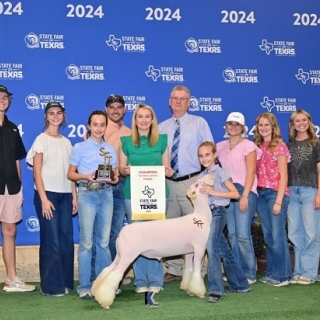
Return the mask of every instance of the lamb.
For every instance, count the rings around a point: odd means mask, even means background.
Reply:
[[[181,280],[180,288],[189,294],[200,297],[205,297],[206,289],[201,273],[201,263],[205,252],[210,230],[212,220],[212,216],[208,201],[208,195],[199,192],[202,185],[206,184],[212,186],[215,178],[213,174],[207,174],[190,186],[187,192],[188,197],[191,199],[194,207],[194,212],[186,216],[173,219],[151,221],[131,224],[123,228],[120,233],[117,240],[117,254],[115,259],[110,266],[106,267],[99,275],[93,284],[91,291],[97,302],[104,308],[109,308],[114,301],[119,284],[127,267],[140,255],[150,258],[161,260],[162,257],[166,257],[185,254],[185,263],[182,281]]]

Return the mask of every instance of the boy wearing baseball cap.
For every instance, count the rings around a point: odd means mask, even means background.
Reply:
[[[21,208],[23,199],[21,185],[21,173],[20,160],[26,156],[26,151],[19,133],[17,126],[9,120],[5,114],[10,105],[12,94],[5,86],[0,85],[0,218],[2,237],[2,244],[3,258],[5,263],[7,275],[7,280],[4,285],[3,290],[9,292],[19,292],[34,291],[37,286],[26,284],[17,277],[16,272],[15,246],[16,228],[16,223],[22,219],[22,212]]]

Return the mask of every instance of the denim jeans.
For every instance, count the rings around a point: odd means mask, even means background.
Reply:
[[[212,210],[212,221],[207,245],[208,259],[208,293],[211,294],[222,295],[224,292],[221,263],[220,257],[223,257],[224,266],[229,285],[231,291],[238,292],[247,292],[250,288],[246,277],[235,258],[230,249],[226,239],[223,233],[223,230],[226,225],[226,209],[223,207],[218,207],[213,209]]]
[[[111,229],[110,240],[110,244],[109,244],[111,255],[112,261],[113,261],[116,255],[116,241],[117,237],[123,226],[123,223],[125,215],[124,197],[123,193],[124,179],[120,179],[119,183],[115,185],[112,186],[113,192],[113,213]]]
[[[72,193],[59,193],[46,191],[47,199],[51,201],[55,208],[52,212],[53,217],[49,220],[42,216],[42,205],[40,197],[35,189],[34,199],[34,203],[40,225],[40,240],[39,257],[40,277],[41,281],[40,286],[43,294],[48,295],[65,294],[65,288],[73,290],[74,284],[74,249],[73,234],[72,211]]]
[[[318,269],[320,249],[320,210],[315,210],[313,202],[317,192],[317,188],[306,186],[290,186],[290,201],[288,209],[288,235],[290,240],[294,245],[295,259],[294,276],[302,276],[312,280],[316,280]]]
[[[267,188],[263,190],[258,189],[257,210],[260,219],[265,242],[267,246],[266,261],[266,270],[265,275],[275,280],[282,282],[288,280],[292,277],[289,252],[288,241],[285,228],[286,224],[287,212],[289,200],[289,196],[284,196],[283,199],[280,214],[275,216],[272,212],[277,195],[277,191],[273,189]]]
[[[95,236],[94,242],[95,246],[95,259],[94,263],[95,267],[95,275],[99,275],[100,272],[111,263],[111,256],[109,248],[109,243],[113,209],[113,197],[112,188],[110,187],[96,191],[90,191],[83,187],[79,187],[78,192],[79,233],[79,247],[78,251],[79,271],[79,285],[77,289],[78,293],[86,289],[91,289],[92,282],[91,277],[92,250],[93,242],[93,233]]]
[[[133,264],[134,276],[135,274],[134,284],[136,288],[147,287],[145,288],[156,287],[163,287],[163,265],[162,260],[159,261],[155,259],[149,259],[139,255]],[[144,223],[144,221],[132,221],[131,200],[125,199],[125,208],[129,223]],[[149,241],[146,238],[145,241]]]
[[[251,225],[253,216],[256,210],[257,195],[250,191],[248,198],[248,208],[246,212],[242,213],[239,208],[239,202],[237,201],[231,200],[228,208],[227,209],[227,218],[228,236],[231,246],[233,254],[248,279],[253,280],[256,278],[256,263],[251,232]],[[236,182],[235,185],[240,195],[243,193],[244,187]]]

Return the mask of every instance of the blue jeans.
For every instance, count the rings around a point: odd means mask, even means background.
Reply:
[[[116,241],[117,237],[123,226],[123,223],[125,215],[124,197],[123,192],[124,182],[124,178],[120,179],[119,183],[115,185],[112,185],[113,193],[113,213],[111,229],[110,240],[110,244],[109,244],[111,255],[112,261],[113,261],[116,255]]]
[[[231,246],[233,254],[248,279],[253,280],[256,278],[256,262],[251,232],[251,225],[253,216],[256,210],[257,195],[250,191],[248,198],[248,208],[246,212],[242,213],[239,208],[239,201],[231,200],[228,208],[227,209],[227,218],[228,236]],[[235,185],[240,195],[243,193],[244,187],[236,182]]]
[[[103,269],[111,264],[111,256],[109,248],[109,243],[113,209],[113,196],[112,189],[110,186],[105,189],[94,191],[90,191],[83,187],[78,187],[78,202],[79,224],[79,247],[78,251],[79,271],[79,285],[77,289],[78,293],[86,289],[91,289],[92,282],[91,277],[92,250],[93,242],[93,233],[95,236],[95,275],[98,275]]]
[[[52,212],[53,216],[50,220],[43,217],[42,210],[42,205],[40,197],[35,189],[34,199],[34,203],[40,225],[40,235],[39,262],[41,283],[40,284],[42,293],[48,295],[65,294],[65,288],[73,289],[74,285],[74,249],[73,234],[72,211],[72,193],[59,193],[46,191],[47,199],[51,201],[55,208]]]
[[[305,186],[290,186],[290,201],[288,209],[288,235],[290,240],[294,245],[295,259],[294,276],[302,276],[315,281],[318,271],[320,248],[320,210],[315,210],[313,203],[317,192],[317,188]]]
[[[262,190],[258,189],[257,211],[260,219],[265,242],[267,246],[266,261],[266,270],[265,275],[275,280],[282,282],[288,280],[292,277],[289,252],[288,241],[285,228],[286,228],[287,208],[288,210],[289,197],[284,195],[283,199],[280,214],[275,216],[272,212],[277,195],[277,191],[273,189],[267,188]]]
[[[224,266],[229,285],[231,291],[238,292],[247,292],[250,288],[246,277],[235,258],[230,249],[226,239],[223,233],[223,230],[226,224],[226,209],[223,207],[218,207],[213,209],[212,210],[212,221],[207,245],[208,259],[208,293],[211,294],[222,295],[224,292],[221,263],[220,257],[223,257]]]
[[[133,264],[134,276],[135,274],[134,284],[136,288],[147,287],[145,288],[156,287],[161,287],[162,289],[163,283],[163,265],[162,260],[159,261],[155,259],[149,259],[139,255]],[[125,199],[125,208],[129,223],[142,223],[145,221],[132,221],[131,200]],[[145,241],[149,241],[146,238]]]

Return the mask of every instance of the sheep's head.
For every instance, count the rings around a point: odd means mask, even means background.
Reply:
[[[208,174],[202,177],[202,178],[191,185],[187,191],[187,195],[191,200],[195,200],[200,189],[203,185],[208,185],[212,186],[214,184],[215,176],[212,174]]]

